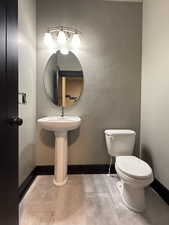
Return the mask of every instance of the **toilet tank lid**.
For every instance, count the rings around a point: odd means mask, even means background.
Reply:
[[[128,129],[107,129],[103,132],[107,135],[111,135],[109,136],[114,135],[129,135],[133,134],[136,135],[136,132],[132,130]]]

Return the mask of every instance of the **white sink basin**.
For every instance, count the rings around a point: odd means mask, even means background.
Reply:
[[[67,131],[75,129],[79,127],[81,123],[81,118],[76,116],[66,116],[60,117],[62,116],[58,116],[54,117],[45,117],[37,120],[39,126],[44,129],[55,132],[55,160],[54,164],[55,168],[54,176],[54,180],[53,180],[55,185],[58,186],[64,185],[67,181],[68,177],[67,176],[67,158],[68,154],[67,139]]]
[[[51,131],[58,132],[67,132],[67,131],[75,129],[79,127],[81,122],[81,118],[77,116],[66,116],[62,117],[60,116],[57,116],[53,117],[46,117],[39,119],[38,120],[39,125],[43,128]]]

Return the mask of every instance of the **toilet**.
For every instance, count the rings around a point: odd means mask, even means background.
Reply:
[[[117,174],[120,179],[117,183],[117,187],[121,193],[122,199],[125,205],[130,209],[136,212],[143,212],[145,209],[145,188],[151,184],[153,180],[153,175],[151,167],[147,163],[140,159],[134,156],[132,156],[134,148],[136,132],[132,130],[108,129],[110,130],[105,130],[105,134],[107,149],[111,157],[116,156],[115,167]]]

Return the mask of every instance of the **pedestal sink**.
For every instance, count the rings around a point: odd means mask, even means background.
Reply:
[[[60,117],[62,116],[57,116],[55,117],[46,117],[39,119],[38,120],[38,124],[43,128],[47,130],[52,131],[55,133],[55,163],[54,180],[53,180],[55,185],[58,186],[64,185],[67,181],[68,178],[67,173],[67,154],[68,156],[67,147],[68,149],[67,142],[67,132],[70,130],[76,129],[80,126],[81,122],[81,118],[76,116],[66,116]]]

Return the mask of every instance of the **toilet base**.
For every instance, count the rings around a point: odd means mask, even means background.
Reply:
[[[126,207],[135,212],[140,213],[144,211],[145,209],[145,199],[144,188],[136,188],[131,185],[121,181],[120,181],[116,184],[121,196],[123,201]]]
[[[119,191],[122,196],[123,190],[123,182],[122,181],[118,181],[116,184],[117,188]]]

